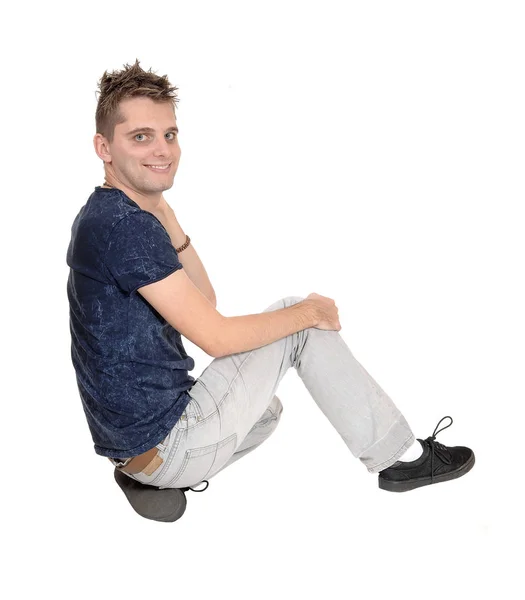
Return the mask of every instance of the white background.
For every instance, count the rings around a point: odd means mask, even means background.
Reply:
[[[3,586],[6,598],[289,598],[408,598],[519,597],[523,534],[524,298],[523,286],[524,116],[524,21],[521,2],[445,1],[279,2],[127,2],[17,4],[4,14],[2,98],[3,103],[2,186],[2,501]],[[170,525],[138,517],[113,479],[113,466],[94,452],[71,364],[65,259],[72,221],[96,185],[103,183],[103,167],[93,148],[97,84],[104,71],[119,69],[137,59],[179,88],[177,114],[182,155],[173,187],[165,194],[206,267],[224,316],[258,313],[281,297],[316,292],[336,300],[345,340],[356,357],[399,406],[418,438],[430,436],[441,417],[451,414],[455,424],[437,436],[441,443],[473,447],[476,467],[463,478],[401,494],[386,493],[349,450],[315,404],[294,369],[286,375],[277,392],[285,407],[280,425],[265,444],[212,479],[205,493],[187,492],[187,513]],[[185,338],[197,378],[212,359]]]

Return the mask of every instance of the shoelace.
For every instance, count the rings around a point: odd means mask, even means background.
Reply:
[[[205,488],[199,490],[189,487],[179,488],[183,491],[187,491],[190,490],[194,492],[201,492],[205,491],[208,487],[209,485],[209,481],[205,480],[204,480],[200,483],[204,483],[205,482],[207,484]]]
[[[451,426],[453,422],[452,417],[448,416],[444,416],[439,422],[434,430],[433,434],[424,440],[430,447],[431,451],[431,483],[433,483],[434,469],[434,454],[436,454],[443,462],[447,464],[451,464],[452,460],[451,460],[449,452],[446,446],[436,441],[435,440],[436,434]],[[438,428],[442,421],[447,418],[452,422],[438,431]]]

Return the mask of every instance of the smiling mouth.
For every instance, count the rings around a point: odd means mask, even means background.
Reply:
[[[143,165],[145,166],[151,170],[155,172],[167,172],[170,168],[172,163],[170,163],[166,165]]]

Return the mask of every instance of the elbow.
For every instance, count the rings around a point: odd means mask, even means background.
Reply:
[[[227,355],[225,351],[226,327],[227,323],[227,318],[217,312],[220,319],[216,324],[214,328],[214,332],[210,346],[208,354],[214,358],[220,358]]]
[[[220,358],[224,355],[223,354],[220,348],[217,345],[213,347],[208,350],[210,351],[206,352],[213,358]]]

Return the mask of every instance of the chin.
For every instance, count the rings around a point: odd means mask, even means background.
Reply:
[[[141,190],[147,193],[160,192],[165,191],[169,189],[173,186],[173,181],[167,182],[158,182],[154,183],[149,181],[144,183]]]

